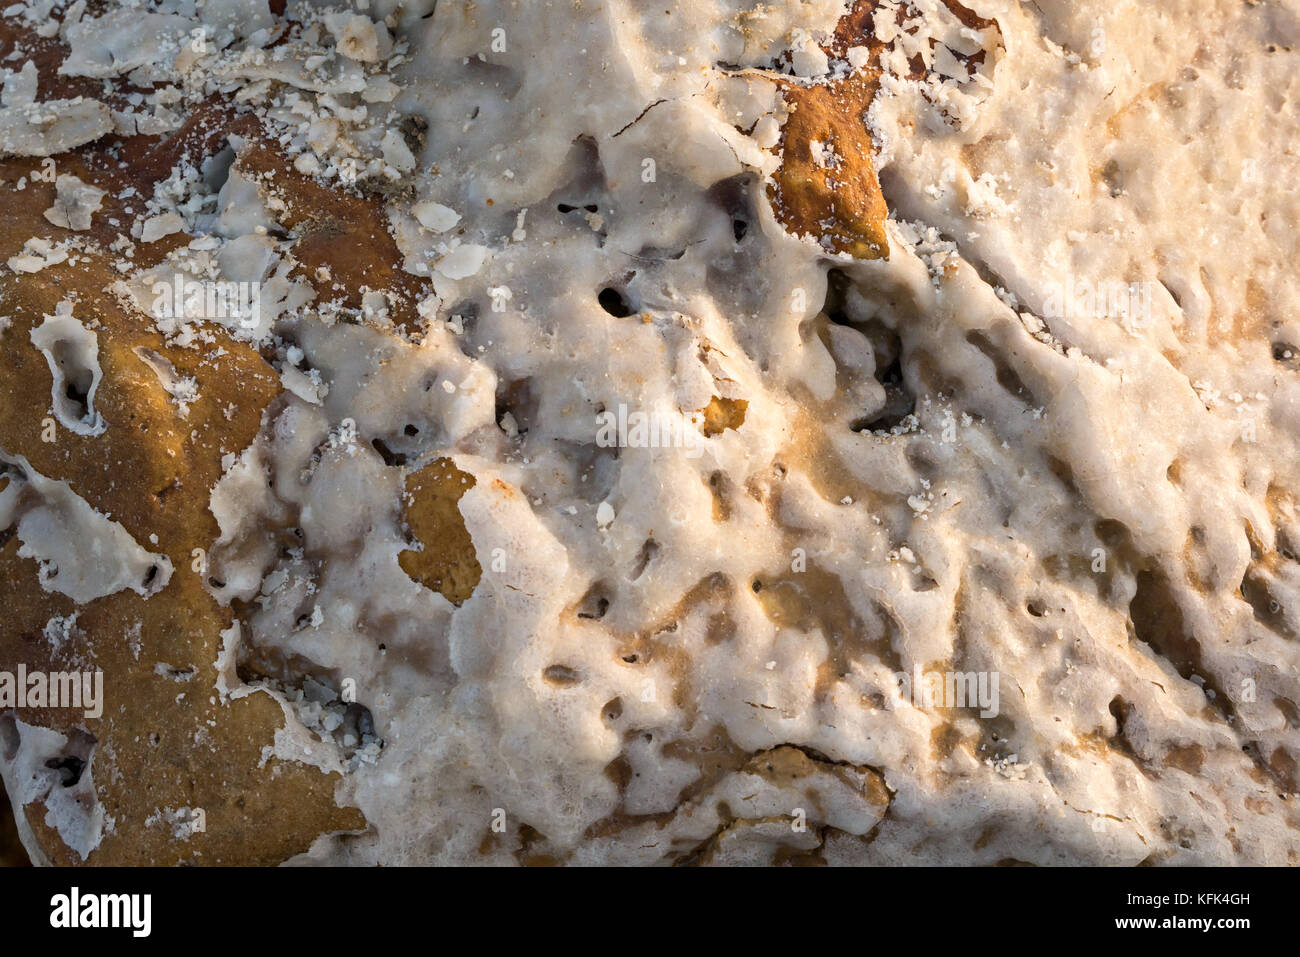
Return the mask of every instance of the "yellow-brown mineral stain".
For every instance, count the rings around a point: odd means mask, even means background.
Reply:
[[[848,254],[859,259],[888,259],[889,250],[885,227],[888,211],[871,158],[874,148],[866,127],[865,114],[877,89],[878,73],[865,67],[842,79],[822,84],[804,85],[783,79],[779,85],[790,112],[780,142],[782,162],[767,190],[777,220],[793,235],[814,237],[827,252]]]
[[[841,18],[822,49],[831,58],[844,60],[853,48],[866,49],[867,61],[845,76],[811,82],[784,76],[773,76],[789,112],[778,146],[782,161],[767,189],[776,220],[792,235],[814,239],[829,253],[845,253],[859,259],[889,259],[886,225],[888,211],[873,162],[874,148],[865,117],[879,86],[879,58],[884,46],[875,35],[875,19],[880,0],[857,0]],[[996,22],[978,16],[955,0],[942,0],[950,12],[969,30],[997,29]],[[910,77],[915,80],[926,73],[919,58],[913,58]],[[983,52],[960,58],[970,67],[983,60]]]
[[[720,434],[727,429],[738,430],[744,422],[748,404],[747,400],[725,398],[714,396],[703,410],[703,434],[709,438]]]
[[[183,694],[154,671],[156,661],[191,669],[208,681],[234,614],[215,599],[193,555],[220,536],[208,503],[227,452],[250,446],[281,391],[276,372],[255,349],[212,327],[207,348],[183,348],[169,343],[138,313],[111,294],[118,275],[111,256],[100,253],[117,239],[117,223],[129,220],[120,197],[152,190],[155,181],[91,149],[59,157],[59,169],[106,190],[105,209],[94,217],[83,253],[18,282],[0,282],[0,313],[10,317],[11,329],[0,341],[0,447],[10,456],[23,456],[34,472],[67,484],[86,504],[119,523],[139,544],[170,558],[174,572],[164,588],[147,598],[128,588],[79,605],[63,594],[40,587],[37,561],[21,552],[21,538],[0,539],[0,594],[5,596],[6,627],[0,628],[0,661],[22,662],[33,671],[62,671],[85,659],[107,675],[102,715],[91,718],[72,708],[29,709],[25,722],[92,741],[94,798],[106,819],[115,822],[85,859],[91,864],[164,866],[183,862],[228,865],[274,865],[308,849],[319,834],[363,829],[367,821],[358,809],[338,806],[334,794],[339,776],[302,763],[265,757],[284,721],[283,709],[265,693],[225,702],[207,694]],[[30,345],[30,333],[64,301],[73,301],[73,315],[95,332],[100,373],[93,406],[109,425],[93,437],[58,428],[55,443],[43,439],[53,382],[45,357]],[[0,160],[0,180],[28,179],[29,188],[13,194],[0,221],[0,262],[19,252],[28,237],[50,234],[43,213],[54,200],[54,185],[36,178],[34,160]],[[37,799],[22,811],[40,856],[56,866],[83,862],[46,818],[48,807]],[[168,363],[178,377],[193,378],[200,388],[183,416],[144,356]],[[182,840],[153,816],[162,807],[203,808],[206,828]],[[48,620],[76,616],[76,639],[58,647],[38,639]],[[182,233],[141,250],[136,262],[147,269],[173,244],[189,241]],[[25,484],[19,471],[4,482]]]
[[[473,476],[458,469],[450,459],[444,457],[409,475],[406,482],[407,522],[412,534],[423,546],[422,550],[403,551],[399,556],[399,565],[413,580],[441,594],[454,604],[459,605],[469,598],[482,576],[473,543],[458,507],[459,499],[476,484]]]

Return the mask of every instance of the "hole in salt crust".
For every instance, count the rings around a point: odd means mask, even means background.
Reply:
[[[629,317],[633,312],[621,292],[611,287],[607,287],[598,294],[598,302],[607,313],[617,318]]]

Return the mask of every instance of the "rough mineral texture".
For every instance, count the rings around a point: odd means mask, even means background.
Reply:
[[[823,0],[675,2],[19,0],[0,18],[0,777],[15,817],[0,824],[0,864],[16,835],[35,864],[1300,864],[1300,191],[1300,10],[1285,0]],[[15,694],[19,676],[53,689],[55,674],[103,681],[97,706]]]

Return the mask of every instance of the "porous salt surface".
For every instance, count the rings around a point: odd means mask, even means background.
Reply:
[[[263,3],[164,2],[148,18],[72,27],[66,76],[146,75],[196,91],[231,89],[282,129],[296,169],[331,183],[396,183],[386,210],[408,274],[432,280],[418,336],[393,327],[383,294],[347,323],[302,293],[286,268],[294,237],[272,229],[278,212],[237,164],[214,188],[206,169],[176,176],[141,223],[145,243],[181,227],[212,238],[211,249],[182,247],[165,268],[263,283],[258,324],[226,323],[237,337],[298,351],[281,372],[287,394],[212,491],[214,595],[251,609],[229,633],[218,686],[222,696],[246,693],[232,663],[241,641],[311,665],[295,684],[266,685],[286,706],[274,754],[343,772],[336,798],[365,814],[365,833],[322,836],[296,863],[780,861],[811,853],[831,863],[1294,863],[1300,849],[1294,796],[1300,715],[1300,448],[1297,208],[1300,17],[1284,3],[970,0],[995,29],[967,28],[937,0],[885,1],[875,15],[882,88],[866,115],[890,212],[888,260],[856,260],[785,232],[766,196],[783,108],[775,76],[845,73],[867,62],[861,48],[837,62],[818,47],[850,5],[843,2],[524,3],[372,0],[364,9],[290,2],[288,16],[320,23],[311,37],[264,51]],[[407,574],[406,478],[443,458],[474,480],[457,502],[481,577],[458,605]],[[49,106],[52,146],[39,140],[18,78],[0,114],[0,148],[38,156],[104,133],[93,106]],[[669,445],[610,448],[597,440],[602,414],[619,410],[686,421]],[[998,690],[991,708],[929,700],[897,679],[961,672]],[[203,24],[228,36],[206,59],[164,42]],[[350,681],[374,728],[358,727],[326,680]],[[741,413],[714,430],[689,417],[717,401]],[[269,530],[290,514],[303,546],[285,553]],[[428,124],[419,142],[389,134],[413,113]],[[195,323],[159,322],[173,344],[194,342]],[[156,276],[128,277],[140,303]],[[820,143],[822,167],[846,159]]]

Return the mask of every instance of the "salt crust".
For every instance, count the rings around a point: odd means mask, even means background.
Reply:
[[[719,830],[718,797],[751,782],[723,775],[691,799],[716,754],[746,756],[793,744],[827,762],[880,771],[891,793],[882,821],[855,791],[822,787],[825,841],[810,846],[786,826],[751,833],[758,856],[815,848],[830,863],[1292,863],[1297,852],[1294,788],[1300,517],[1294,501],[1300,390],[1284,346],[1296,344],[1296,168],[1294,15],[1226,0],[1176,0],[1158,5],[970,3],[999,30],[971,32],[934,0],[881,5],[882,88],[868,116],[891,212],[889,261],[834,260],[782,231],[761,196],[780,107],[774,83],[742,70],[771,68],[784,53],[799,76],[861,67],[864,54],[824,64],[807,41],[831,30],[846,4],[821,1],[760,8],[725,0],[657,7],[373,2],[362,12],[292,2],[288,13],[320,28],[269,53],[260,2],[162,3],[140,28],[112,15],[69,28],[69,76],[149,76],[196,93],[226,87],[283,131],[282,146],[327,181],[405,183],[388,212],[408,271],[433,281],[419,336],[385,325],[381,300],[358,323],[336,323],[289,278],[292,240],[267,235],[278,211],[238,173],[188,169],[152,199],[151,216],[175,215],[203,238],[176,252],[165,268],[263,283],[262,324],[232,332],[258,342],[290,336],[325,389],[285,376],[291,395],[212,492],[222,598],[257,602],[220,665],[220,693],[241,694],[233,650],[247,640],[356,679],[384,745],[359,758],[322,733],[308,696],[272,689],[286,709],[276,754],[347,771],[338,798],[360,806],[373,828],[361,837],[324,837],[298,862],[510,861],[532,852],[575,862],[669,861]],[[478,480],[459,502],[484,576],[459,608],[402,574],[401,466],[387,466],[369,442],[416,423],[415,460],[447,455]],[[653,448],[594,451],[595,414],[605,408],[700,410],[717,394],[749,402],[744,424],[707,440],[699,458]],[[105,133],[93,101],[29,103],[20,77],[0,110],[0,151],[45,156]],[[942,667],[999,673],[1004,691],[997,719],[919,708],[901,697],[893,673]],[[871,647],[844,652],[828,615],[790,623],[763,601],[762,581],[790,581],[795,549],[825,575]],[[1074,277],[1155,285],[1154,313],[1141,325],[1110,315],[1047,315],[1050,297]],[[892,340],[915,408],[893,427],[858,433],[888,401],[875,375]],[[312,555],[278,555],[262,528],[289,509]],[[411,170],[389,132],[411,112],[429,124]],[[525,381],[534,399],[499,428],[496,406],[505,384]],[[206,26],[215,38],[208,61],[158,39]],[[830,264],[847,278],[837,323],[822,336]],[[160,324],[174,344],[199,346],[203,323]],[[1178,635],[1150,627],[1143,608],[1176,607]],[[596,296],[613,285],[635,315],[612,317]],[[682,601],[715,575],[730,584],[721,597]],[[753,812],[753,822],[791,814],[792,795]],[[594,587],[607,603],[597,617],[574,614]],[[505,811],[506,833],[484,842],[495,808]],[[955,56],[979,51],[987,66],[971,75]],[[315,608],[309,628],[293,627],[305,594]],[[721,645],[710,627],[719,614],[735,628]],[[127,279],[139,302],[152,275]]]

